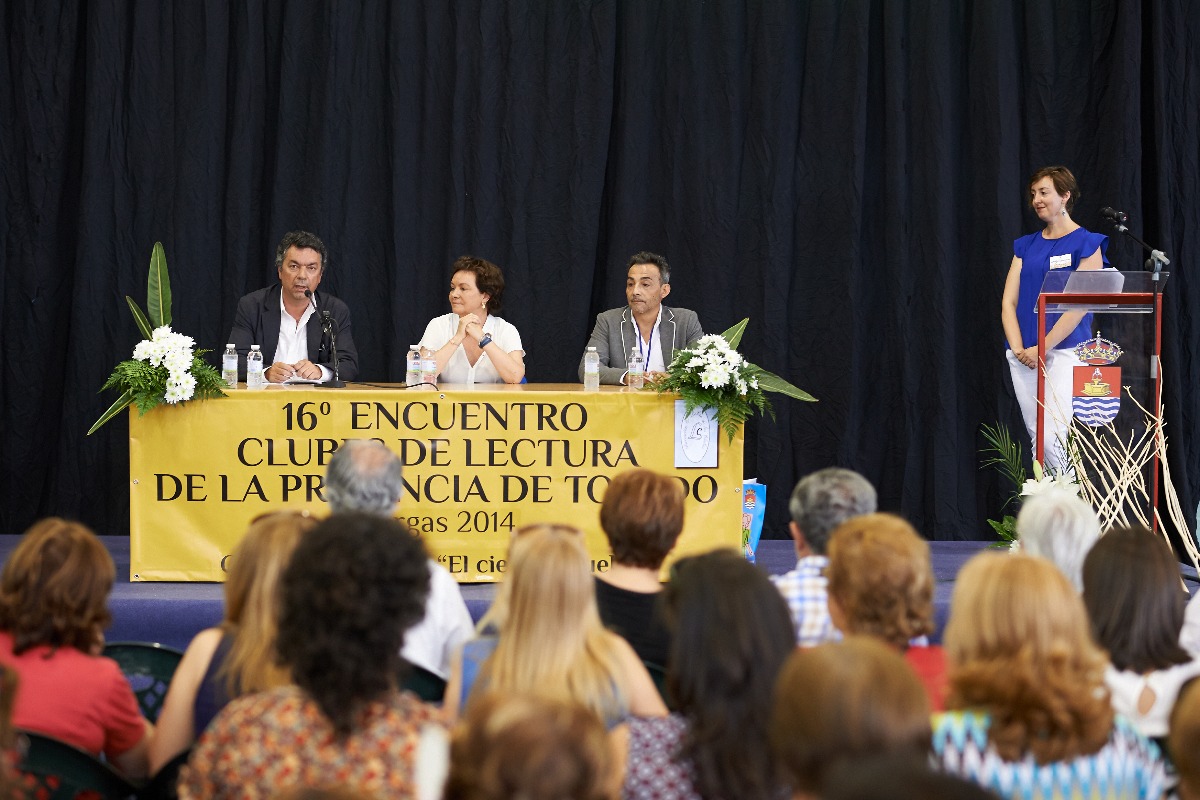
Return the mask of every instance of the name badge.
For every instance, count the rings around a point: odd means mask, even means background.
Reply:
[[[1072,258],[1071,254],[1065,254],[1061,255],[1051,256],[1049,260],[1049,268],[1053,270],[1065,268],[1069,268],[1072,263]]]

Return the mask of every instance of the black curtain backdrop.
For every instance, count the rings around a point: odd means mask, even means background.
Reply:
[[[1039,227],[1025,203],[1025,178],[1040,165],[1066,163],[1081,179],[1080,224],[1105,231],[1096,209],[1108,204],[1129,212],[1132,229],[1174,258],[1165,312],[1165,390],[1172,473],[1186,509],[1200,500],[1200,331],[1192,312],[1199,307],[1200,14],[1189,0],[985,2],[582,0],[330,0],[139,2],[1,0],[5,49],[0,59],[0,330],[3,336],[0,531],[15,534],[48,513],[79,518],[106,534],[128,531],[127,424],[119,419],[89,438],[83,433],[116,395],[96,390],[139,338],[122,297],[143,299],[151,246],[164,242],[175,296],[175,327],[210,349],[224,344],[238,296],[270,281],[274,246],[285,231],[301,227],[321,234],[332,252],[323,287],[351,304],[363,380],[402,381],[405,348],[447,304],[448,264],[464,252],[499,262],[508,282],[504,315],[523,332],[533,382],[570,382],[597,311],[622,304],[625,261],[638,249],[664,253],[673,264],[672,304],[695,309],[711,333],[750,316],[746,356],[819,396],[816,406],[778,398],[775,418],[748,426],[745,472],[769,484],[768,535],[782,535],[787,493],[802,474],[831,464],[858,468],[878,486],[882,507],[904,514],[930,539],[984,539],[1009,489],[979,467],[980,424],[1001,421],[1021,431],[1002,354],[999,303],[1013,239]],[[1144,256],[1131,241],[1113,238],[1108,255],[1120,269],[1139,269]]]

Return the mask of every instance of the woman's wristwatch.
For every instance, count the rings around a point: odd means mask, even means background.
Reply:
[[[493,341],[491,334],[486,334],[479,340],[478,345],[481,350],[485,348],[489,344]]]

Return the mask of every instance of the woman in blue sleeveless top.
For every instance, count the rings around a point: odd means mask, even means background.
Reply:
[[[1100,270],[1106,263],[1108,237],[1082,229],[1069,215],[1080,195],[1074,175],[1064,166],[1051,166],[1038,170],[1028,182],[1029,202],[1045,228],[1040,232],[1021,237],[1014,242],[1014,254],[1004,287],[1001,317],[1007,344],[1006,356],[1023,419],[1032,442],[1037,438],[1037,369],[1045,367],[1047,375],[1044,446],[1046,466],[1058,470],[1067,466],[1064,445],[1072,413],[1071,403],[1073,366],[1081,365],[1072,348],[1091,337],[1091,316],[1078,312],[1047,314],[1046,354],[1038,353],[1037,302],[1042,283],[1051,270]]]

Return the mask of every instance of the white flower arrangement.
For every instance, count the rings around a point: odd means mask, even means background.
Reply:
[[[165,367],[168,372],[164,394],[164,401],[171,404],[192,399],[196,385],[196,379],[192,374],[194,339],[185,335],[173,332],[169,326],[161,326],[153,331],[152,339],[142,341],[134,348],[133,357],[156,367]]]
[[[735,349],[748,323],[748,318],[721,335],[704,335],[690,347],[677,352],[664,375],[651,385],[660,393],[671,392],[679,394],[684,400],[687,414],[697,407],[715,408],[718,424],[731,440],[739,428],[754,410],[774,415],[764,392],[771,391],[814,403],[816,398],[788,382],[748,361]]]
[[[223,397],[225,385],[216,369],[200,358],[207,350],[195,350],[195,341],[190,337],[173,331],[171,327],[171,296],[164,251],[161,243],[156,243],[152,252],[147,299],[148,317],[131,297],[125,297],[144,339],[135,346],[132,359],[119,362],[101,389],[118,388],[123,393],[88,430],[89,435],[130,405],[136,405],[142,414],[163,403],[174,405],[197,398]]]
[[[1073,472],[1055,473],[1044,469],[1038,461],[1034,460],[1032,464],[1035,479],[1026,479],[1023,483],[1019,494],[1023,497],[1029,497],[1048,491],[1066,491],[1079,497],[1081,487]]]

